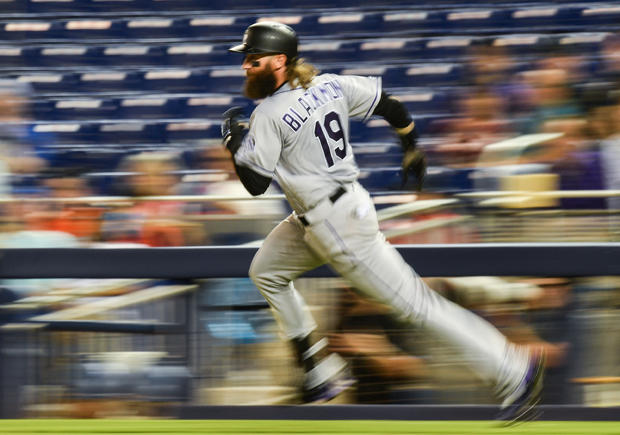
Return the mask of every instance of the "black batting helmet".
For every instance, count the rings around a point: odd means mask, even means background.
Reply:
[[[282,53],[286,55],[289,62],[298,55],[298,39],[294,30],[290,27],[281,23],[269,21],[265,21],[250,25],[245,31],[242,44],[231,47],[229,51],[248,54],[259,54],[263,53],[267,54],[271,53],[276,54]]]

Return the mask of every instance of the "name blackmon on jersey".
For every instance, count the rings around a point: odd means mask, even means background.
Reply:
[[[297,101],[298,104],[289,107],[281,119],[295,132],[305,123],[315,110],[332,101],[343,98],[344,94],[341,86],[336,79],[331,81],[325,82],[309,88]],[[307,116],[300,114],[300,112],[307,114]]]

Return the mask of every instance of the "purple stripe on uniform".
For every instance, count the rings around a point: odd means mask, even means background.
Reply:
[[[376,80],[379,82],[377,88],[377,92],[373,101],[367,113],[366,114],[363,118],[364,121],[369,117],[374,109],[375,105],[377,102],[377,100],[381,93],[381,84],[380,82],[381,78],[376,76]]]

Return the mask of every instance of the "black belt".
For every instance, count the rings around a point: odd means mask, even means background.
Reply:
[[[341,186],[329,196],[329,200],[334,204],[342,195],[346,193],[346,189]],[[304,226],[308,226],[309,222],[307,221],[303,215],[299,215],[298,217],[300,221]]]
[[[340,186],[337,190],[330,195],[329,198],[332,203],[335,203],[345,192],[346,194],[346,190],[344,187]]]

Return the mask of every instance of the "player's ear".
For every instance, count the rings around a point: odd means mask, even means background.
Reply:
[[[285,67],[286,65],[287,56],[284,54],[278,54],[275,59],[276,63],[276,69],[279,69]]]

